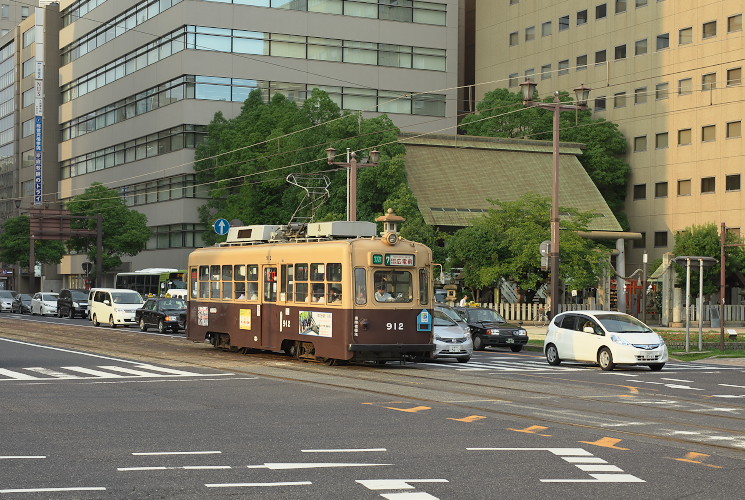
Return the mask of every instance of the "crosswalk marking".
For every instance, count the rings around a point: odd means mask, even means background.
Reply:
[[[27,374],[17,372],[2,368],[0,368],[0,374],[10,378],[7,379],[24,380],[35,380],[38,378]],[[1,381],[5,379],[0,379]]]
[[[25,368],[25,370],[60,379],[76,379],[81,377],[72,374],[68,374],[46,368],[38,367],[28,367],[30,368]]]
[[[166,378],[189,377],[216,377],[233,376],[233,373],[218,373],[206,374],[149,365],[148,364],[135,365],[136,369],[112,365],[102,365],[93,367],[73,366],[65,366],[56,368],[30,367],[19,368],[12,370],[0,368],[0,382],[9,381],[39,381],[72,380],[113,379],[136,378]]]
[[[482,371],[515,372],[562,371],[579,371],[597,369],[596,365],[588,364],[572,363],[555,366],[548,365],[544,360],[509,359],[503,358],[490,359],[480,356],[472,358],[468,363],[429,363],[422,366],[439,368],[452,369],[459,371]],[[663,369],[665,373],[673,373],[679,371],[696,372],[709,371],[728,371],[737,370],[744,371],[743,367],[735,366],[695,364],[668,362]]]

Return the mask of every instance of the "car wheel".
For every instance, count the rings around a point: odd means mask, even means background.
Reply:
[[[603,371],[611,371],[615,368],[615,364],[613,361],[613,357],[611,351],[606,346],[600,349],[598,356],[598,363],[600,367]]]
[[[163,320],[161,318],[158,323],[158,331],[160,334],[164,334],[167,333],[167,329]]]
[[[148,327],[147,326],[144,320],[144,318],[141,318],[139,323],[140,331],[145,332],[146,332]]]
[[[556,346],[553,344],[549,344],[546,349],[546,357],[548,364],[554,366],[558,366],[561,362]]]
[[[108,324],[110,328],[116,328],[117,325],[116,324],[114,320],[113,315],[110,315],[109,319],[109,323]]]
[[[519,352],[523,349],[523,345],[511,345],[510,348],[512,352]]]
[[[656,363],[658,364],[653,364],[649,365],[650,370],[655,371],[660,371],[664,367],[665,363]]]
[[[92,319],[93,325],[97,327],[100,326],[100,322],[98,321],[97,316],[95,313],[92,317]]]
[[[463,363],[467,363],[471,358],[471,356],[463,356],[465,357],[460,357],[456,358],[458,362]]]
[[[483,341],[482,341],[480,337],[476,336],[474,336],[472,340],[474,350],[480,351],[484,349]]]

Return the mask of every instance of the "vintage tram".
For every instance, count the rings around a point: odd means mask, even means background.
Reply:
[[[381,363],[388,361],[425,357],[432,352],[433,267],[431,250],[425,245],[399,238],[397,225],[402,219],[390,211],[380,219],[387,229],[376,237],[376,224],[371,222],[323,222],[294,226],[245,226],[231,228],[226,242],[212,247],[200,248],[190,254],[188,265],[189,284],[188,337],[195,341],[208,341],[218,348],[231,349],[283,351],[298,358],[335,363],[339,361],[371,361]]]

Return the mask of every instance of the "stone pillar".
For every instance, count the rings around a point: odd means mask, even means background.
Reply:
[[[662,299],[660,315],[660,324],[665,327],[669,326],[673,320],[673,294],[675,279],[675,273],[671,263],[673,257],[671,253],[669,252],[663,254],[663,268],[664,270],[661,276],[662,282]]]
[[[673,311],[672,322],[670,326],[676,327],[680,327],[684,326],[684,293],[683,289],[679,287],[675,287],[673,290]]]
[[[618,275],[616,278],[617,306],[618,311],[625,313],[627,309],[626,306],[625,279],[621,278],[626,275],[625,262],[625,246],[623,238],[619,238],[616,242],[616,249],[618,250],[618,254],[616,258],[616,271]]]

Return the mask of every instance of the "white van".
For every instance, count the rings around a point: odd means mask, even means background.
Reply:
[[[135,324],[135,311],[142,306],[144,300],[137,291],[125,289],[99,288],[91,291],[92,299],[89,303],[90,307],[90,316],[91,320],[95,326],[99,326],[103,322],[107,322],[110,327],[114,328],[118,325],[124,325]]]
[[[187,291],[186,289],[168,289],[165,294],[166,299],[167,298],[179,298],[185,300],[189,299],[188,298]]]

